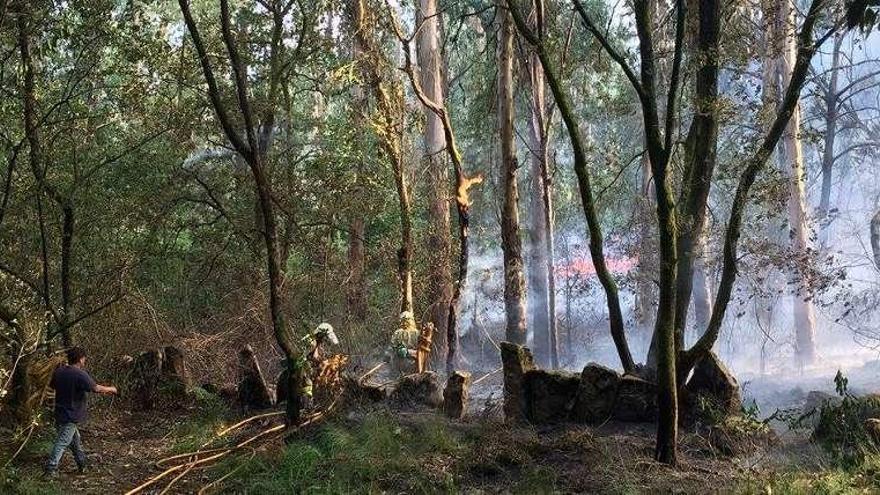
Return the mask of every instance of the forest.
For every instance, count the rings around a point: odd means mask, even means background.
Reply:
[[[0,494],[121,493],[879,493],[880,482],[880,0],[0,0]]]

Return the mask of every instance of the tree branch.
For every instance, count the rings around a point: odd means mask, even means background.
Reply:
[[[580,0],[572,0],[575,8],[581,18],[583,24],[599,42],[606,52],[620,67],[636,92],[640,100],[644,100],[644,93],[642,85],[632,69],[622,55],[612,47],[606,36],[600,31],[592,21],[585,8]],[[529,39],[530,43],[537,44],[530,39]],[[532,39],[536,39],[532,34]]]
[[[221,97],[220,91],[203,42],[191,13],[188,0],[178,0],[186,25],[192,39],[202,67],[208,89],[208,94],[214,108],[220,124],[230,142],[238,153],[244,156],[248,156],[254,151],[238,135],[233,126]]]
[[[223,41],[226,46],[235,80],[236,92],[239,105],[244,123],[249,146],[251,153],[256,153],[258,149],[257,141],[254,130],[254,121],[248,97],[247,82],[247,70],[240,58],[235,42],[234,36],[231,29],[231,23],[229,11],[228,0],[220,0],[220,18]]]

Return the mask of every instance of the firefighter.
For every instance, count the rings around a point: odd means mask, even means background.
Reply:
[[[313,375],[321,370],[321,365],[324,360],[324,344],[339,345],[339,340],[332,326],[325,322],[320,324],[310,333],[303,337],[301,341],[307,348],[295,364],[296,369],[302,369],[301,380],[297,387],[300,395],[302,409],[307,410],[313,408]],[[277,398],[279,403],[287,398],[286,376],[288,372],[285,368],[279,380],[279,387]]]
[[[393,373],[401,374],[409,374],[417,371],[417,361],[420,333],[417,328],[413,314],[409,311],[405,311],[401,313],[399,327],[392,335],[390,349],[390,362]]]

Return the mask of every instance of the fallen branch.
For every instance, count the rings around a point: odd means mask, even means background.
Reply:
[[[491,376],[501,371],[504,368],[500,368],[495,370],[488,373],[476,380],[471,383],[471,387],[477,384]]]
[[[368,371],[358,379],[358,382],[361,383],[368,377],[383,366],[384,366],[385,362],[380,362],[380,363]]]
[[[185,469],[168,483],[164,489],[158,495],[165,495],[176,482],[182,478],[191,471],[194,467],[194,465],[191,465]]]
[[[256,415],[241,421],[223,430],[218,433],[208,442],[204,445],[202,447],[206,446],[218,438],[223,436],[227,433],[236,429],[250,422],[258,419],[276,416],[284,414],[284,411],[277,411],[273,412]]]
[[[233,446],[228,447],[194,451],[169,457],[156,462],[157,467],[176,459],[191,459],[184,463],[172,466],[129,491],[124,495],[134,495],[174,473],[178,473],[165,487],[160,494],[165,493],[177,482],[194,469],[206,467],[207,464],[244,448],[261,438],[284,430],[287,425],[281,424],[264,430],[249,438]],[[338,400],[334,400],[325,410],[313,414],[294,429],[298,430],[320,419],[335,408]],[[259,417],[265,417],[281,413],[267,413],[262,415],[254,416],[232,426],[221,432],[223,434]],[[214,454],[207,457],[199,459],[199,455]]]
[[[486,329],[481,327],[481,330],[493,346],[500,352],[501,352],[500,346],[498,345]]]

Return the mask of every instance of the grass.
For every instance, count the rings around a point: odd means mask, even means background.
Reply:
[[[758,481],[751,481],[741,488],[740,492],[753,494],[768,493],[786,495],[800,495],[804,494],[819,495],[841,495],[875,493],[880,493],[880,454],[873,454],[863,457],[859,463],[842,464],[833,462],[820,469],[806,469],[795,467],[788,469],[781,469],[769,474],[766,478]]]
[[[435,421],[405,425],[386,413],[369,414],[356,429],[339,421],[323,426],[308,439],[293,442],[273,458],[262,456],[243,461],[230,460],[216,469],[217,476],[237,469],[230,483],[236,492],[260,494],[323,494],[400,492],[415,493],[451,493],[456,491],[456,475],[449,467],[452,457],[463,455],[467,447],[464,436]]]
[[[174,439],[174,443],[170,450],[172,454],[179,454],[196,450],[214,437],[215,433],[223,427],[226,419],[229,415],[228,407],[222,399],[216,395],[208,392],[199,387],[195,387],[192,392],[196,407],[196,412],[185,420],[175,425],[172,430],[170,437]]]
[[[56,481],[35,476],[31,473],[26,473],[12,466],[0,467],[0,493],[12,495],[48,495],[61,494],[62,490]]]

